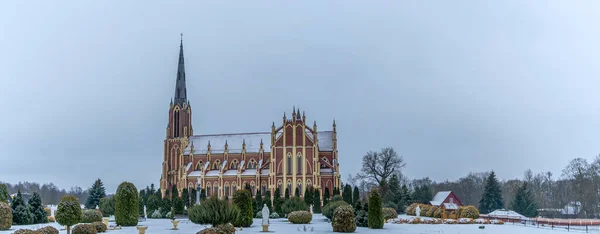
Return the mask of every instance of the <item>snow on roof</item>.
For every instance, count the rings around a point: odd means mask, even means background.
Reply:
[[[244,141],[246,145],[246,152],[259,152],[261,139],[263,143],[263,148],[265,152],[270,152],[271,146],[271,132],[260,132],[258,133],[247,133],[225,134],[203,135],[197,135],[189,137],[190,143],[184,151],[184,155],[190,155],[192,142],[194,146],[194,154],[206,154],[208,149],[207,147],[209,142],[211,146],[211,153],[223,153],[225,149],[225,143],[227,142],[229,153],[241,153]]]
[[[261,175],[269,175],[269,169],[264,169],[261,171]]]
[[[514,211],[510,210],[502,209],[498,209],[488,214],[488,217],[495,218],[504,218],[519,219],[523,220],[528,219],[528,218]]]
[[[206,174],[206,176],[218,176],[219,174],[219,170],[210,170],[212,171],[208,171]]]
[[[451,191],[439,191],[430,202],[430,204],[436,206],[440,206],[445,199],[450,195]]]
[[[192,164],[192,162],[191,162],[187,165],[186,170],[187,172],[190,168]]]
[[[256,169],[247,169],[241,174],[244,175],[256,175]]]
[[[227,164],[227,160],[224,160],[221,166],[221,169],[224,170]]]
[[[193,171],[189,173],[188,176],[189,177],[197,177],[201,176],[201,171]]]
[[[331,173],[334,171],[330,168],[323,168],[319,171],[322,172],[323,174],[323,172],[327,173]]]
[[[319,143],[318,141],[318,145],[319,151],[333,151],[333,132],[331,131],[319,131],[317,132]]]
[[[237,170],[228,170],[222,174],[225,176],[237,175]]]

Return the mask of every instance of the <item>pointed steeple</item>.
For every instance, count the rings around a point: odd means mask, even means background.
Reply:
[[[180,50],[179,55],[178,69],[177,74],[175,92],[174,96],[175,100],[175,104],[179,104],[180,106],[184,106],[182,105],[187,102],[186,78],[184,61],[183,46],[182,40],[183,34],[181,34]]]

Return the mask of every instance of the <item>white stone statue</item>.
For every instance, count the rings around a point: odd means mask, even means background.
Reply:
[[[310,207],[310,212],[312,215],[313,211],[313,204],[311,204]]]
[[[416,211],[416,216],[419,217],[420,217],[420,214],[421,210],[419,206],[418,205],[415,211]]]
[[[266,204],[264,204],[262,211],[262,225],[269,225],[269,217],[270,213],[268,208]]]

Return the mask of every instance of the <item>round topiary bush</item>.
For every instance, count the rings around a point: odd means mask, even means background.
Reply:
[[[308,211],[309,209],[308,205],[298,197],[294,197],[285,201],[282,206],[281,209],[283,213],[281,214],[285,216],[292,212],[297,211]]]
[[[233,225],[237,227],[241,226],[242,227],[250,227],[253,222],[253,206],[252,202],[253,200],[250,191],[246,190],[238,190],[234,192],[233,198],[233,202],[240,210],[240,214],[237,220],[233,221]]]
[[[12,234],[41,234],[41,232],[37,230],[25,229],[20,229],[16,231]]]
[[[354,211],[351,206],[347,205],[343,205],[335,209],[334,214],[334,218],[332,222],[333,231],[335,232],[339,232],[348,233],[355,232],[356,228],[356,225],[355,220]]]
[[[331,202],[342,201],[343,201],[343,197],[340,195],[334,195],[332,199],[331,198]]]
[[[131,183],[127,182],[122,182],[118,187],[115,196],[115,221],[117,225],[124,226],[136,226],[138,223],[139,205],[137,188]]]
[[[80,222],[83,223],[90,223],[102,221],[102,213],[98,210],[93,210],[89,209],[87,210],[83,210],[82,212],[82,216]]]
[[[460,218],[470,218],[475,219],[479,218],[479,216],[480,214],[478,209],[473,206],[466,206],[460,208]]]
[[[218,225],[230,223],[236,221],[240,215],[240,209],[236,206],[229,204],[227,201],[221,200],[215,197],[214,197],[202,202],[201,205],[195,205],[188,209],[189,218],[191,222],[198,224],[212,224],[213,227],[217,227]]]
[[[394,219],[398,218],[398,215],[395,209],[393,208],[383,208],[382,212],[385,220]]]
[[[106,232],[107,228],[107,227],[104,223],[100,222],[94,222],[90,224],[95,227],[97,232],[100,233]]]
[[[56,220],[60,225],[67,226],[67,234],[70,234],[70,230],[71,226],[76,224],[80,221],[82,213],[80,205],[77,199],[73,196],[64,196],[59,203],[57,209],[55,216]]]
[[[379,193],[375,188],[374,190],[372,190],[369,196],[368,209],[368,224],[369,228],[374,229],[379,229],[383,228],[384,222],[382,210],[382,201],[381,197]]]
[[[93,225],[89,224],[79,224],[75,226],[72,231],[73,234],[97,234],[97,230],[96,229]]]
[[[8,230],[11,228],[13,220],[12,211],[11,207],[6,203],[0,202],[0,230]]]
[[[48,226],[41,228],[36,231],[38,231],[42,234],[59,234],[59,230],[58,230],[55,228],[51,226]]]
[[[288,221],[294,224],[307,224],[311,222],[312,220],[312,214],[308,211],[293,211],[288,214]]]
[[[333,214],[336,208],[337,208],[344,205],[350,205],[344,201],[334,201],[336,202],[331,202],[324,206],[322,212],[322,214],[328,218],[329,218],[332,222],[334,218]]]

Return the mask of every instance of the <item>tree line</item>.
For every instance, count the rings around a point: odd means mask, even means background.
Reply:
[[[378,188],[382,194],[384,206],[396,208],[400,211],[412,202],[428,203],[438,191],[453,191],[464,205],[473,205],[483,211],[492,212],[481,205],[483,199],[491,199],[496,203],[495,207],[518,210],[531,216],[537,215],[537,209],[551,210],[560,215],[559,209],[563,209],[566,205],[573,205],[581,211],[566,216],[572,217],[591,218],[600,216],[600,155],[596,156],[590,164],[586,159],[576,158],[570,161],[562,171],[561,175],[555,176],[550,172],[540,172],[536,174],[530,170],[526,170],[522,178],[498,180],[493,171],[479,172],[473,172],[454,181],[433,181],[428,177],[411,180],[401,173],[405,165],[403,158],[392,148],[385,148],[379,151],[369,151],[363,156],[361,171],[355,175],[348,175],[347,184],[358,188],[360,196],[364,197],[372,188]],[[491,189],[498,190],[492,194],[495,198],[489,198],[489,190],[486,195],[486,184],[490,184],[490,177],[494,177],[494,184]],[[544,215],[553,215],[548,213]]]

